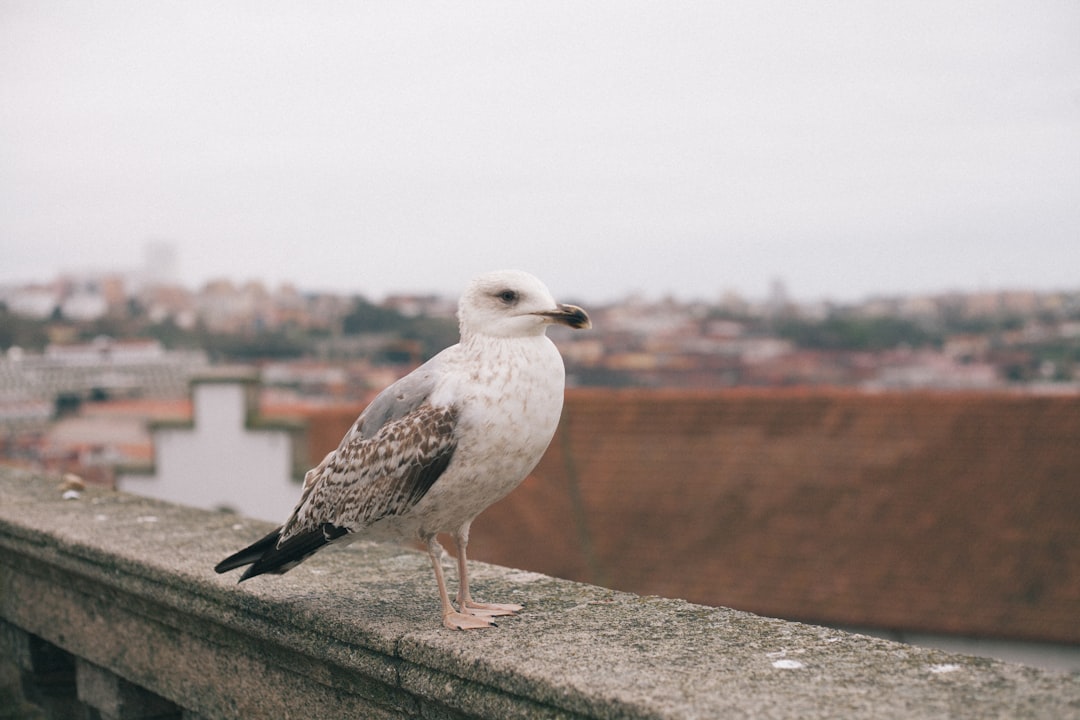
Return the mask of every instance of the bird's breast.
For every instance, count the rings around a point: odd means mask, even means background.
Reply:
[[[476,451],[518,456],[536,461],[546,448],[557,426],[562,409],[564,393],[564,371],[561,357],[547,338],[541,338],[545,343],[514,344],[508,343],[503,352],[491,354],[490,360],[474,370],[466,385],[468,400],[461,407],[459,450],[464,445],[474,446]]]
[[[473,516],[514,489],[538,463],[556,430],[562,410],[564,387],[564,371],[561,357],[547,338],[538,338],[544,343],[507,343],[484,354],[483,362],[468,364],[450,376],[454,381],[438,391],[433,400],[454,401],[458,408],[457,445],[451,465],[425,498],[456,514]]]

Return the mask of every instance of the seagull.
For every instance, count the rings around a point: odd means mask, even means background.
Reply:
[[[582,330],[592,326],[586,311],[577,306],[557,303],[543,283],[526,271],[502,270],[475,277],[463,293],[458,308],[460,340],[385,389],[363,411],[336,448],[306,474],[300,499],[287,522],[261,539],[221,561],[215,568],[219,574],[248,565],[239,582],[266,573],[283,574],[329,544],[345,544],[360,537],[378,541],[420,540],[428,550],[438,587],[444,627],[465,630],[492,627],[494,617],[516,615],[522,605],[476,602],[469,592],[466,553],[471,523],[483,510],[515,489],[540,461],[558,425],[563,403],[565,372],[561,355],[546,334],[548,325],[559,324]],[[442,566],[444,551],[436,537],[441,533],[452,535],[456,544],[459,585],[455,607],[449,596]]]

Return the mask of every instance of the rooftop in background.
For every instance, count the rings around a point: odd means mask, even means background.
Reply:
[[[100,400],[114,398],[167,398],[183,396],[192,377],[206,369],[209,363],[205,352],[195,350],[169,351],[157,340],[116,340],[100,336],[92,342],[48,346],[43,354],[28,353],[16,348],[9,349],[0,359],[0,405],[8,407],[29,407],[37,403],[59,406],[65,402],[73,406],[87,399]],[[13,414],[8,421],[18,423],[21,419]]]
[[[540,465],[523,486],[481,516],[473,526],[470,550],[475,558],[603,585],[810,622],[1080,644],[1080,441],[1080,398],[974,393],[867,393],[819,390],[736,390],[716,392],[576,390],[568,393],[562,425]]]

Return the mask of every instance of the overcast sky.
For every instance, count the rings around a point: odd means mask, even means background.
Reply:
[[[477,271],[515,266],[539,274],[558,296],[608,301],[630,292],[711,299],[730,289],[758,298],[780,277],[796,299],[853,299],[871,294],[1009,288],[1080,289],[1080,2],[880,1],[822,2],[445,2],[65,2],[0,0],[0,282],[49,279],[59,270],[137,267],[148,239],[170,239],[179,251],[181,279],[192,286],[217,276],[379,296],[399,289],[455,293]]]

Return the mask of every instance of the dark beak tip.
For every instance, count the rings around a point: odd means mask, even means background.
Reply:
[[[588,329],[592,327],[591,321],[588,315],[582,308],[571,305],[563,305],[559,307],[563,314],[561,320],[570,327],[576,329]]]
[[[539,312],[535,314],[546,318],[549,323],[557,323],[565,325],[574,329],[588,329],[592,327],[591,321],[588,315],[582,308],[572,305],[563,304],[558,306],[558,310],[552,311]]]

